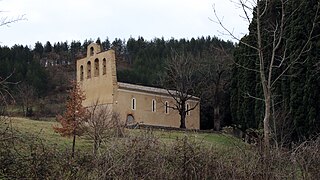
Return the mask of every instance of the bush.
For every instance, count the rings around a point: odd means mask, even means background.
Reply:
[[[146,130],[134,135],[122,138],[110,137],[109,141],[104,143],[99,154],[94,154],[86,152],[77,152],[75,158],[70,158],[69,152],[60,150],[44,143],[41,138],[33,135],[22,134],[9,128],[5,128],[5,123],[1,124],[0,145],[0,179],[267,179],[320,179],[319,169],[320,165],[320,137],[313,140],[304,142],[291,151],[287,150],[273,150],[270,157],[267,161],[263,159],[260,152],[254,147],[233,147],[222,152],[213,146],[209,146],[187,134],[183,137],[169,142],[164,142],[155,136],[153,130]],[[6,127],[10,127],[8,123]]]

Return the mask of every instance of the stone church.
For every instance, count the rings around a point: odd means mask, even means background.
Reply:
[[[87,57],[77,60],[77,81],[84,92],[86,98],[83,102],[83,107],[88,107],[93,106],[97,101],[99,105],[110,107],[115,112],[119,113],[121,121],[126,124],[139,124],[168,127],[180,127],[180,117],[178,111],[168,108],[176,103],[174,99],[169,95],[168,91],[164,89],[119,82],[117,80],[115,56],[115,52],[113,50],[101,51],[101,46],[95,43],[91,43],[87,48]],[[200,98],[194,97],[186,102],[186,108],[192,107],[198,102],[198,106],[193,110],[188,112],[186,118],[186,128],[191,129],[200,129]]]

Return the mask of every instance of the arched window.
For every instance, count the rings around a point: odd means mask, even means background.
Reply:
[[[94,75],[95,77],[99,76],[99,59],[97,59],[99,58],[95,59],[94,64]]]
[[[156,112],[156,100],[154,99],[152,99],[152,105],[151,109],[152,107],[152,112]]]
[[[80,81],[83,81],[84,74],[83,65],[81,65],[80,68]]]
[[[104,57],[103,62],[103,75],[107,74],[106,73],[106,59]]]
[[[89,60],[87,63],[87,79],[91,78],[91,63]]]
[[[169,114],[169,102],[167,100],[165,103],[165,113],[168,114]]]
[[[189,103],[186,103],[186,115],[190,115],[190,111],[189,110],[190,108]]]
[[[93,56],[94,54],[94,48],[92,46],[90,49],[90,56]]]
[[[134,98],[132,98],[131,105],[132,110],[136,110],[136,99]]]

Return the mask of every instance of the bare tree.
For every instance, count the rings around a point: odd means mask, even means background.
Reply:
[[[32,114],[29,113],[32,113],[32,106],[33,106],[36,99],[36,92],[33,86],[26,84],[28,83],[23,82],[17,85],[17,92],[18,102],[19,102],[21,106],[25,117],[26,117]]]
[[[273,134],[272,139],[273,137],[273,142],[275,142],[275,146],[277,150],[278,150],[284,147],[289,147],[291,144],[290,140],[293,133],[294,127],[293,123],[294,124],[290,116],[290,112],[288,112],[285,108],[281,108],[275,109],[273,104],[272,109],[272,115],[273,115],[271,123],[271,133]]]
[[[15,102],[15,100],[13,96],[10,91],[10,85],[14,85],[17,84],[9,81],[11,80],[9,80],[13,74],[13,72],[7,76],[3,77],[0,76],[0,126],[4,125],[9,127],[9,124],[12,125],[10,124],[12,123],[8,123],[9,116],[5,116],[3,115],[7,115],[7,107],[10,102]],[[0,27],[4,26],[8,26],[9,24],[17,22],[21,20],[25,20],[25,19],[24,15],[14,18],[4,17],[0,17]],[[5,142],[7,139],[7,137],[4,137],[8,128],[4,128],[4,131],[1,131],[0,134],[0,141],[4,140]],[[0,13],[2,13],[5,11],[1,11],[0,9]]]
[[[10,99],[12,99],[14,100],[12,95],[11,94],[9,90],[10,89],[8,85],[13,83],[8,81],[10,77],[11,77],[13,73],[12,73],[6,77],[1,77],[0,75],[0,96],[1,102],[7,105],[7,100],[9,95]],[[19,16],[14,18],[6,16],[4,16],[0,17],[0,27],[3,26],[8,26],[8,25],[22,20],[26,20],[25,15],[21,15]],[[1,11],[0,9],[0,13],[2,13],[5,11]]]
[[[103,139],[107,138],[109,136],[115,136],[119,137],[124,135],[123,127],[120,123],[119,115],[116,113],[112,111],[112,107],[107,105],[99,105],[99,101],[96,101],[94,105],[88,108],[87,107],[88,114],[89,114],[87,119],[86,120],[86,133],[89,137],[93,139],[93,153],[96,154],[101,144]]]
[[[12,83],[7,80],[12,76],[12,74],[10,75],[5,78],[0,77],[0,99],[1,105],[0,103],[1,107],[1,114],[5,112],[3,112],[5,108],[6,106],[7,108],[7,106],[9,102],[8,102],[11,98],[11,100],[15,100],[14,99],[10,91],[9,85],[12,84]]]
[[[205,101],[211,101],[207,103],[213,104],[213,120],[214,130],[220,131],[221,126],[222,116],[223,112],[221,112],[225,93],[230,81],[230,70],[232,61],[228,52],[223,48],[214,48],[212,47],[210,53],[204,57],[208,57],[201,62],[202,69],[200,72],[203,78],[202,83],[202,96]]]
[[[311,40],[314,38],[313,33],[316,23],[315,23],[318,17],[319,3],[317,8],[312,27],[309,31],[308,35],[304,38],[306,39],[305,44],[301,44],[301,49],[293,54],[287,54],[288,48],[288,40],[283,36],[288,25],[288,20],[297,10],[293,10],[289,14],[286,10],[290,1],[282,0],[279,1],[279,9],[277,17],[273,19],[266,16],[269,16],[268,11],[275,1],[269,0],[237,0],[237,5],[243,9],[245,19],[251,24],[255,25],[256,33],[256,41],[252,44],[244,41],[236,37],[234,33],[224,25],[222,21],[217,14],[216,9],[214,11],[218,24],[225,30],[228,35],[239,41],[239,43],[251,48],[257,52],[258,60],[258,69],[251,69],[240,64],[238,65],[248,70],[256,72],[259,74],[263,92],[263,98],[253,97],[264,102],[264,117],[263,121],[264,137],[264,156],[268,157],[270,146],[270,124],[271,114],[272,98],[274,94],[273,89],[278,80],[282,78],[294,64],[301,63],[301,56],[309,51]],[[248,14],[253,11],[254,17],[251,19]],[[266,45],[266,41],[270,42],[272,43]],[[269,22],[265,22],[267,18]]]
[[[0,128],[0,142],[5,142],[10,139],[14,138],[13,135],[12,126],[11,122],[10,115],[7,110],[7,106],[11,103],[15,103],[15,100],[13,96],[10,91],[10,85],[14,85],[17,83],[13,83],[9,81],[9,80],[12,75],[11,73],[10,75],[5,78],[0,77]]]
[[[186,128],[186,124],[185,122],[187,112],[194,110],[198,106],[198,102],[192,106],[188,108],[186,107],[187,101],[193,98],[196,93],[198,73],[199,67],[195,57],[188,53],[172,51],[171,56],[168,60],[165,73],[162,82],[163,86],[165,87],[172,98],[174,99],[175,105],[168,107],[179,112],[180,118],[180,128]],[[169,90],[173,88],[175,90]]]

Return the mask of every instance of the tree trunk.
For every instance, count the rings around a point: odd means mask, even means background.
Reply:
[[[259,65],[259,69],[261,84],[262,84],[265,106],[265,111],[263,123],[264,135],[264,150],[263,154],[265,159],[268,159],[269,155],[269,149],[270,145],[269,138],[269,127],[271,102],[271,80],[272,66],[272,62],[271,62],[270,69],[268,69],[269,74],[267,82],[264,58],[262,44],[261,24],[260,20],[261,16],[260,11],[260,6],[258,5],[257,8],[257,19],[256,17],[257,25],[257,39],[258,47]],[[257,1],[257,5],[258,4],[261,1]]]
[[[221,126],[220,117],[220,109],[219,105],[218,105],[214,107],[214,129],[215,131],[219,131],[221,127],[219,126]]]
[[[186,120],[186,101],[184,100],[182,100],[181,105],[181,109],[179,110],[180,118],[180,128],[181,128],[185,129],[186,127],[185,118]]]
[[[23,109],[24,117],[27,117],[27,113],[28,109],[24,107]]]
[[[75,146],[76,139],[76,135],[74,131],[73,135],[73,139],[72,150],[72,158],[74,158]]]
[[[186,129],[185,120],[186,116],[186,112],[182,112],[180,115],[180,128]]]
[[[269,125],[271,113],[270,111],[271,107],[271,101],[270,92],[267,92],[265,99],[265,114],[263,124],[264,122],[264,147],[265,155],[267,158],[269,154],[270,144],[270,140],[269,138],[270,134]]]
[[[22,103],[21,108],[22,106],[23,114],[26,118],[26,112],[24,103]]]
[[[94,135],[94,143],[93,152],[95,156],[97,154],[98,146],[99,146],[98,143],[99,143],[98,140],[99,142],[97,135]]]

